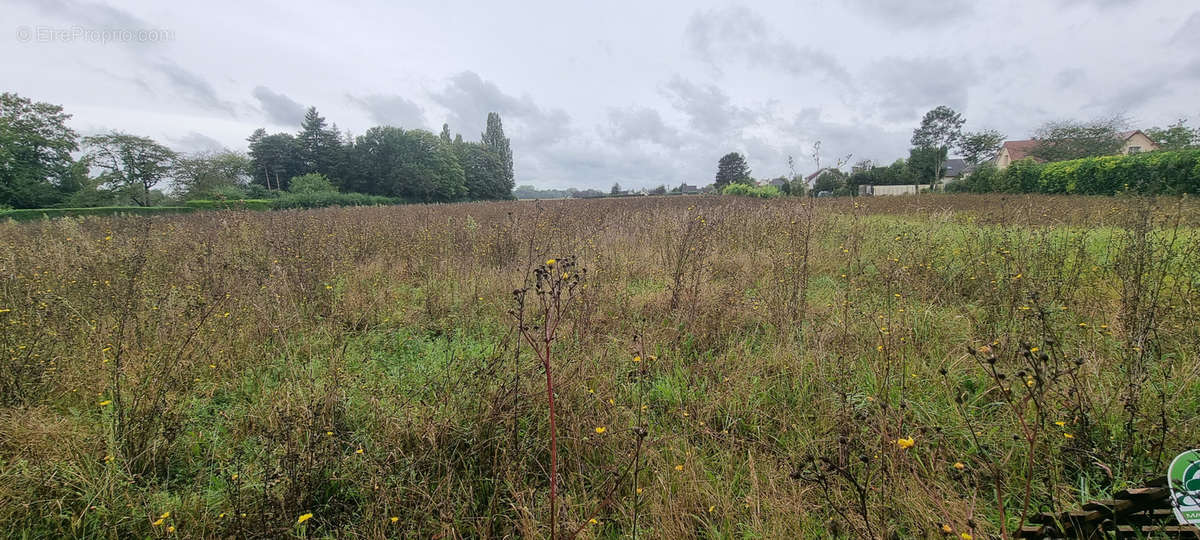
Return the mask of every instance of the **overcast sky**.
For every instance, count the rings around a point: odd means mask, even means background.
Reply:
[[[154,137],[180,151],[246,147],[245,138],[257,127],[295,132],[305,107],[312,105],[339,128],[358,134],[379,123],[438,131],[444,121],[468,140],[478,140],[488,111],[500,112],[513,146],[517,183],[549,187],[645,186],[711,183],[718,158],[728,151],[743,151],[759,179],[787,173],[787,155],[795,155],[798,173],[813,171],[812,143],[820,139],[822,166],[847,155],[887,162],[906,155],[911,131],[926,110],[944,103],[965,114],[968,129],[996,128],[1014,138],[1025,138],[1045,120],[1125,114],[1137,128],[1164,125],[1182,116],[1200,124],[1200,2],[1193,0],[1038,0],[991,2],[964,0],[820,0],[736,3],[689,0],[621,1],[394,2],[344,1],[333,7],[319,2],[204,2],[45,0],[0,0],[6,35],[0,41],[0,89],[64,106],[83,135],[115,129]],[[97,42],[89,30],[139,30],[131,42]]]

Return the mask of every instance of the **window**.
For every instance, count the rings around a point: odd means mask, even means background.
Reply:
[[[1130,146],[1127,153],[1129,154],[1133,154],[1140,153],[1141,151],[1141,147],[1139,146]]]

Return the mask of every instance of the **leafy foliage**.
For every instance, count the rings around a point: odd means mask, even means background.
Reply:
[[[996,192],[1025,193],[1112,195],[1123,192],[1146,194],[1200,194],[1200,150],[1182,150],[1106,156],[1040,164],[1030,158],[1019,160],[1001,171],[988,164],[980,166],[954,190],[979,193]]]
[[[981,131],[964,133],[957,145],[962,156],[969,165],[977,165],[982,161],[996,154],[1006,139],[1006,135],[996,130],[983,130]]]
[[[114,131],[107,134],[87,137],[83,139],[91,163],[104,171],[101,177],[104,184],[120,193],[124,194],[135,203],[142,206],[152,206],[152,188],[170,176],[177,154],[168,148],[147,137],[132,135]]]
[[[1035,132],[1037,143],[1030,152],[1030,156],[1049,162],[1062,161],[1115,154],[1121,149],[1123,142],[1119,131],[1124,127],[1125,121],[1117,117],[1088,122],[1066,121],[1054,121],[1046,123]]]
[[[86,178],[86,167],[73,167],[72,152],[78,149],[78,135],[65,124],[71,116],[62,112],[62,106],[32,101],[12,93],[0,93],[0,205],[18,208],[35,208],[56,205],[81,187],[81,178]]]
[[[731,195],[752,197],[768,199],[777,198],[784,194],[774,186],[757,186],[741,183],[731,183],[722,190],[722,194],[727,195]]]
[[[337,189],[323,174],[317,173],[310,173],[292,178],[289,182],[289,192],[299,194],[309,193],[336,192]]]
[[[731,152],[720,158],[714,184],[718,190],[722,190],[727,186],[735,183],[748,184],[753,183],[750,174],[750,169],[744,157],[739,153],[735,152]]]

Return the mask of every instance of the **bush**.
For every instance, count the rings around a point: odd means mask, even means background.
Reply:
[[[726,195],[730,195],[754,197],[767,199],[780,197],[782,195],[778,188],[771,186],[764,186],[758,187],[740,183],[733,183],[728,185],[722,190],[722,194]]]
[[[405,202],[401,199],[355,193],[313,192],[311,193],[302,193],[288,194],[274,200],[270,201],[270,208],[277,209],[288,209],[317,208],[333,206],[371,206],[400,204]]]
[[[978,193],[994,191],[1057,194],[1112,195],[1123,192],[1156,195],[1200,194],[1200,150],[1180,150],[1097,157],[1041,164],[1030,159],[1020,160],[1001,171],[979,169],[966,179],[966,190]]]
[[[292,177],[289,182],[288,187],[288,191],[295,194],[314,193],[337,192],[337,188],[323,175],[319,173],[309,173],[304,175]]]
[[[204,199],[199,200],[192,200],[185,203],[189,208],[200,209],[248,210],[268,210],[272,208],[271,203],[274,201],[261,199],[212,200]]]
[[[159,207],[101,207],[79,208],[53,208],[10,210],[0,210],[0,221],[11,219],[18,221],[28,221],[46,218],[93,216],[142,215],[158,215],[175,214],[192,212],[196,208],[171,206],[163,206]]]

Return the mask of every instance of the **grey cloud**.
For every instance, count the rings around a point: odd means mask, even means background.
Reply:
[[[379,124],[407,128],[405,129],[426,128],[425,122],[424,111],[418,104],[404,97],[395,95],[368,95],[360,97],[348,95],[348,99],[365,110],[369,114],[373,121]]]
[[[23,3],[33,6],[41,12],[49,16],[57,17],[81,25],[95,28],[116,29],[147,29],[152,28],[147,22],[125,11],[100,3],[71,0],[24,0]]]
[[[1058,88],[1063,89],[1074,86],[1086,79],[1086,74],[1081,68],[1068,68],[1060,71],[1055,75],[1053,80]]]
[[[658,110],[642,107],[637,108],[615,109],[609,109],[610,136],[615,140],[622,141],[645,141],[655,143],[670,148],[678,148],[682,143],[681,135],[676,129],[665,124]]]
[[[973,14],[973,4],[967,0],[854,0],[848,3],[865,15],[889,26],[904,28],[948,27],[948,23]]]
[[[1169,40],[1169,44],[1175,46],[1200,47],[1200,10],[1191,14]]]
[[[217,140],[198,132],[193,131],[181,137],[169,139],[177,149],[186,152],[216,152],[224,150],[225,146]]]
[[[1151,80],[1143,78],[1139,81],[1119,88],[1112,94],[1099,97],[1086,105],[1087,108],[1098,109],[1101,115],[1119,114],[1123,115],[1152,100],[1161,96],[1168,86],[1168,80],[1162,79]]]
[[[515,141],[540,145],[555,143],[567,136],[570,130],[570,116],[561,109],[543,110],[528,96],[516,97],[503,92],[497,85],[484,79],[472,71],[464,71],[450,78],[448,85],[440,92],[431,93],[430,97],[437,103],[448,110],[450,116],[448,122],[452,131],[463,133],[465,138],[473,139],[475,133],[483,133],[488,112],[498,112],[506,125],[506,133]],[[512,124],[520,129],[507,129]]]
[[[306,110],[302,105],[283,94],[275,92],[264,86],[258,86],[253,91],[253,95],[258,101],[269,121],[277,125],[297,126],[301,123]]]
[[[740,130],[758,119],[761,114],[752,110],[733,105],[728,95],[715,85],[697,85],[676,74],[664,87],[664,94],[671,100],[674,107],[688,116],[690,125],[704,136],[724,136]]]
[[[742,5],[728,8],[696,12],[691,17],[685,29],[685,39],[692,53],[719,70],[719,63],[729,56],[762,68],[777,69],[794,76],[822,78],[845,83],[849,81],[849,74],[836,58],[824,51],[808,47],[798,46],[790,41],[774,35],[760,15]]]
[[[793,119],[792,130],[809,141],[821,140],[822,166],[834,164],[837,159],[852,154],[852,163],[863,159],[884,160],[890,156],[905,156],[908,140],[908,131],[887,128],[862,121],[855,121],[844,123],[825,121],[819,108],[805,108]],[[805,157],[795,156],[798,161],[810,161],[809,152],[805,152]]]
[[[204,78],[184,68],[173,62],[163,60],[156,63],[153,68],[165,77],[170,86],[193,102],[205,108],[222,111],[232,115],[234,111],[233,105],[220,99],[211,84]]]
[[[929,58],[922,59],[884,58],[871,66],[868,71],[879,98],[880,111],[887,121],[908,121],[919,118],[927,110],[940,105],[947,105],[960,111],[967,105],[969,84],[974,80],[976,71],[970,62],[964,59]]]

